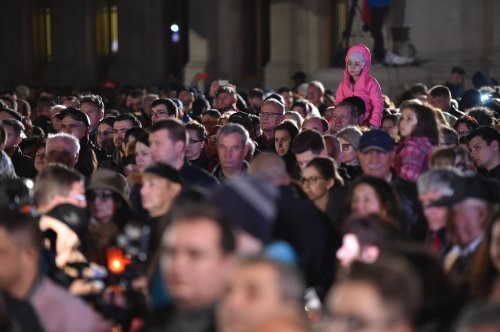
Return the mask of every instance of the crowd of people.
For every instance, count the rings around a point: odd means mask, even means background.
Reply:
[[[353,45],[346,54],[344,76],[334,94],[319,81],[301,82],[290,88],[240,90],[233,84],[213,80],[208,91],[200,92],[195,84],[174,90],[103,87],[92,92],[40,90],[21,85],[0,95],[0,331],[229,331],[233,332],[300,331],[470,331],[500,327],[500,95],[494,81],[465,90],[463,68],[453,67],[449,81],[430,88],[418,82],[396,99],[384,95],[375,77],[370,75],[371,54],[364,45]]]

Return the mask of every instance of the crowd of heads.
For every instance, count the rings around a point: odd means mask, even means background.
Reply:
[[[91,93],[25,90],[5,91],[0,99],[0,198],[1,202],[0,235],[0,290],[4,298],[30,302],[44,324],[54,324],[56,314],[45,314],[32,292],[47,300],[37,285],[53,280],[69,300],[80,296],[91,303],[84,310],[103,331],[111,326],[129,327],[134,318],[143,321],[145,331],[193,326],[201,330],[236,331],[358,331],[470,330],[499,323],[493,314],[500,290],[500,124],[498,87],[485,86],[465,91],[463,68],[454,67],[447,82],[429,88],[420,82],[395,98],[359,91],[360,84],[381,88],[371,75],[367,47],[357,45],[346,55],[346,70],[335,94],[317,80],[275,90],[256,87],[244,92],[226,81],[214,81],[205,94],[195,86],[183,86],[173,90],[127,88],[113,93],[97,89]],[[466,308],[480,299],[487,304]],[[5,309],[0,304],[0,326]]]

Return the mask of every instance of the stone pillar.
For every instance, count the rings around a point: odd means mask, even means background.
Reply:
[[[161,84],[165,77],[166,39],[170,37],[170,33],[165,23],[165,2],[161,0],[149,0],[145,1],[127,0],[117,0],[118,16],[118,50],[115,63],[110,67],[110,78],[120,84]]]
[[[284,1],[270,0],[270,8],[271,26],[270,31],[271,35],[270,42],[270,60],[265,69],[265,86],[270,87],[277,87],[290,85],[290,77],[293,72],[299,69],[304,70],[303,66],[299,65],[295,59],[297,53],[301,52],[301,49],[294,49],[294,38],[299,38],[294,33],[293,26],[298,23],[294,22],[294,16],[297,5],[295,1]]]
[[[2,3],[2,9],[0,12],[0,42],[2,45],[2,52],[0,52],[0,87],[5,88],[9,88],[21,83],[28,83],[32,76],[32,66],[31,29],[31,1],[27,0],[19,0],[17,1],[6,1]]]
[[[211,0],[193,0],[189,2],[189,34],[188,38],[189,48],[189,59],[184,69],[184,84],[190,84],[195,74],[201,72],[209,72],[209,80],[199,82],[199,87],[201,91],[207,89],[211,79],[215,79],[217,75],[217,71],[214,62],[211,63],[212,58],[216,59],[218,48],[217,28],[217,6],[215,1]]]
[[[91,1],[83,0],[75,0],[71,1],[63,0],[52,0],[51,6],[52,59],[47,65],[44,71],[43,76],[46,83],[58,86],[70,86],[74,87],[94,85],[96,80],[95,53],[95,20],[94,9]]]

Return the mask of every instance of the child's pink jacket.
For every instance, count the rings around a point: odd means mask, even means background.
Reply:
[[[364,100],[366,108],[363,124],[378,128],[381,124],[383,105],[383,98],[380,86],[376,79],[369,75],[371,64],[371,55],[369,49],[360,43],[351,47],[348,52],[345,59],[346,67],[344,70],[344,77],[337,89],[335,98],[337,104],[343,101],[346,97],[357,96]],[[365,58],[365,66],[360,76],[353,86],[351,86],[350,76],[348,72],[347,65],[349,54],[354,51],[362,52]]]

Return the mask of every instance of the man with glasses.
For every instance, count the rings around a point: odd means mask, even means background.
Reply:
[[[260,126],[262,131],[262,135],[256,138],[255,141],[258,145],[260,151],[275,151],[274,134],[275,129],[280,123],[284,121],[285,115],[285,108],[284,104],[277,100],[278,99],[270,98],[266,99],[262,105],[261,110],[259,114],[260,122]]]
[[[152,125],[162,120],[165,120],[171,118],[179,118],[179,112],[177,107],[175,103],[171,99],[167,98],[158,98],[152,102],[151,107],[151,115]]]

